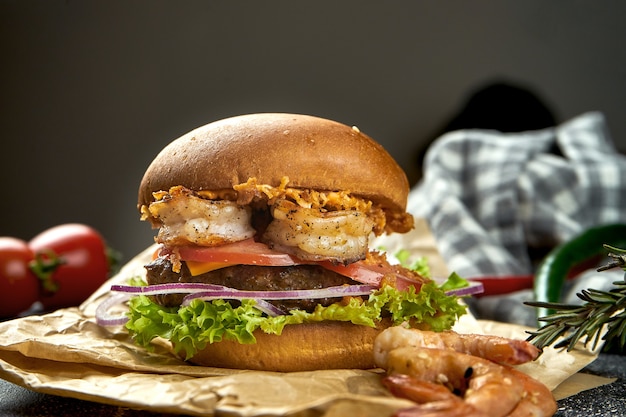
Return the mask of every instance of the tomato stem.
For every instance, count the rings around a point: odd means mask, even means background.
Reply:
[[[107,245],[105,245],[105,255],[106,255],[109,272],[109,276],[115,275],[119,270],[121,266],[122,258],[122,253],[114,249]]]
[[[55,293],[59,288],[58,282],[54,280],[52,276],[59,266],[66,263],[65,259],[59,256],[53,250],[47,250],[45,251],[37,252],[34,259],[29,262],[29,267],[33,273],[37,276],[44,291],[48,293]]]

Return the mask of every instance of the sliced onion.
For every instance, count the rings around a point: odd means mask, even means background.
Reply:
[[[285,311],[264,300],[269,299],[273,300],[307,298],[307,299],[337,297],[348,295],[354,296],[361,295],[367,295],[377,288],[366,285],[342,286],[311,290],[271,291],[245,291],[219,285],[200,283],[169,283],[165,284],[157,284],[145,286],[113,285],[110,291],[119,292],[127,298],[132,295],[158,295],[182,293],[190,294],[183,300],[183,305],[188,305],[192,299],[199,298],[204,300],[221,299],[255,299],[257,303],[256,308],[270,316],[284,315]]]
[[[194,299],[208,300],[221,299],[254,299],[257,303],[256,308],[270,316],[276,316],[286,314],[281,309],[266,301],[267,300],[296,299],[316,299],[349,296],[369,295],[372,291],[376,290],[378,286],[366,285],[338,286],[319,289],[311,289],[276,291],[253,291],[239,290],[219,285],[199,283],[169,283],[144,286],[112,285],[111,291],[119,293],[110,296],[99,305],[96,310],[96,320],[99,325],[105,326],[124,325],[129,319],[124,315],[112,315],[108,313],[112,307],[124,303],[133,295],[154,295],[187,293],[183,300],[183,305],[187,305]],[[470,281],[470,285],[466,287],[447,291],[446,295],[465,296],[478,294],[484,292],[483,283],[476,281]]]
[[[319,289],[274,291],[250,291],[230,289],[201,292],[194,293],[187,296],[183,299],[183,305],[187,305],[194,299],[210,300],[217,299],[256,299],[273,300],[296,299],[315,299],[348,296],[369,295],[376,287],[365,285],[353,285],[351,286],[338,286]]]
[[[287,314],[286,312],[274,305],[262,299],[257,299],[255,307],[262,312],[268,315],[273,317]]]
[[[109,314],[109,310],[113,307],[121,304],[125,302],[130,298],[130,294],[121,293],[111,295],[100,303],[96,309],[96,324],[103,326],[113,326],[125,324],[128,320],[128,318],[125,314],[112,316],[114,315]]]
[[[168,283],[164,284],[156,284],[145,286],[117,285],[111,285],[111,291],[125,293],[129,294],[158,295],[182,293],[190,293],[217,290],[224,290],[229,288],[227,287],[213,284],[197,283]]]
[[[111,291],[120,293],[112,295],[103,301],[96,309],[96,320],[99,325],[105,326],[109,326],[125,324],[129,318],[125,316],[112,316],[107,313],[109,309],[128,300],[133,294],[152,295],[178,293],[218,290],[225,291],[229,290],[229,287],[211,284],[195,283],[174,283],[170,284],[158,284],[147,286],[142,286],[112,285]],[[257,299],[255,307],[262,312],[270,316],[284,315],[286,313],[282,309],[262,299]]]

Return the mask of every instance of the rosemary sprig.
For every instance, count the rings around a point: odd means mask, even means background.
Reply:
[[[580,305],[543,302],[525,302],[529,306],[552,309],[554,313],[538,319],[546,323],[536,331],[530,332],[527,340],[540,348],[552,345],[556,348],[566,348],[569,352],[581,340],[584,346],[591,342],[594,351],[603,340],[603,350],[624,351],[626,346],[626,279],[612,283],[614,287],[609,291],[602,291],[591,289],[584,290],[576,295],[584,302]],[[614,259],[608,264],[598,268],[598,272],[618,267],[626,270],[626,250],[616,248],[605,245],[611,252],[609,256]],[[606,333],[601,333],[606,324]],[[561,336],[562,340],[555,343]]]

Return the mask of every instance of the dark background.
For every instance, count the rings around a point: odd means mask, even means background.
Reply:
[[[135,208],[137,187],[145,168],[160,149],[172,139],[206,122],[242,113],[273,111],[308,113],[355,125],[385,145],[412,178],[416,176],[413,155],[457,112],[472,89],[500,79],[526,86],[542,97],[561,122],[588,111],[603,111],[619,150],[626,150],[626,123],[623,113],[626,102],[625,22],[626,2],[618,0],[591,1],[382,1],[378,0],[322,1],[64,1],[0,0],[0,177],[2,184],[0,211],[0,234],[29,238],[46,227],[65,222],[83,222],[94,226],[128,259],[150,243],[154,232],[140,220]]]

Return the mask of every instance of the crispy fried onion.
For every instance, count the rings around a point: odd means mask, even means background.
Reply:
[[[320,191],[288,187],[289,177],[283,177],[279,186],[275,187],[265,184],[258,184],[256,178],[250,178],[246,183],[238,184],[233,187],[238,193],[238,203],[244,205],[257,201],[265,201],[269,207],[281,201],[290,201],[305,209],[317,209],[320,213],[338,211],[355,211],[366,215],[372,223],[372,231],[378,236],[384,232],[386,225],[386,215],[382,208],[369,201],[352,195],[349,190],[337,191]]]
[[[256,178],[251,178],[245,183],[240,184],[233,187],[239,194],[239,204],[248,204],[254,199],[266,199],[271,206],[276,200],[283,199],[289,199],[304,208],[315,208],[329,210],[356,210],[364,212],[368,212],[372,206],[372,202],[368,201],[352,196],[348,190],[342,191],[320,191],[287,187],[289,181],[289,177],[283,177],[279,186],[275,187],[265,184],[258,184]]]

